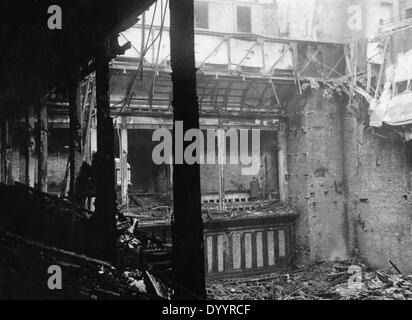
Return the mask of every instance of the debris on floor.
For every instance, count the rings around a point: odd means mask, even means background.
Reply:
[[[134,267],[122,269],[113,267],[109,263],[71,252],[66,251],[22,238],[0,228],[0,298],[7,299],[130,299],[144,300],[151,299],[169,299],[174,292],[148,271],[141,271]],[[59,266],[62,271],[62,290],[49,290],[48,285],[48,280],[51,275],[47,273],[50,266]]]
[[[260,216],[275,216],[292,214],[296,214],[296,209],[290,206],[282,204],[277,200],[260,200],[256,201],[253,201],[237,203],[233,203],[225,204],[225,211],[220,211],[217,204],[202,204],[203,220],[208,221],[220,219],[235,218],[249,217]]]
[[[359,262],[355,267],[349,262],[323,262],[312,266],[287,273],[277,273],[258,277],[218,280],[211,280],[207,282],[208,298],[214,300],[408,300],[412,299],[412,276],[401,275],[395,268],[388,263],[388,270],[380,270],[369,268]]]
[[[218,203],[202,203],[202,213],[204,222],[216,220],[247,217],[266,216],[275,216],[292,214],[296,214],[296,209],[290,206],[284,205],[277,200],[258,200],[254,201],[234,202],[225,203],[225,209],[221,211]],[[141,223],[170,223],[173,210],[171,201],[160,195],[132,194],[130,197],[132,205],[125,211],[125,215],[132,218],[138,218]]]

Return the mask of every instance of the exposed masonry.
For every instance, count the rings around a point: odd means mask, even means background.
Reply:
[[[405,272],[411,271],[412,256],[409,249],[412,241],[411,224],[411,146],[403,143],[396,135],[384,131],[385,136],[376,136],[362,124],[356,116],[346,111],[344,103],[334,100],[324,100],[321,91],[313,91],[302,96],[297,96],[290,101],[287,108],[287,139],[288,145],[289,195],[290,201],[300,209],[301,215],[297,224],[296,239],[298,256],[305,262],[335,258],[345,259],[356,256],[375,266],[387,266],[388,260],[395,260]]]

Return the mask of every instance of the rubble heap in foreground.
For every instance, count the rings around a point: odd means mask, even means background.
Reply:
[[[401,275],[393,268],[386,270],[378,270],[367,267],[360,263],[355,264],[362,268],[362,277],[358,283],[354,283],[354,278],[348,271],[352,264],[351,262],[322,262],[309,267],[286,273],[279,273],[250,278],[209,281],[207,285],[209,298],[215,300],[412,300],[412,276]]]
[[[172,292],[156,279],[148,272],[142,272],[137,269],[116,269],[106,262],[45,245],[40,243],[27,240],[19,236],[10,233],[0,228],[0,299],[133,299],[137,300],[160,299],[169,299]],[[48,273],[48,268],[53,265],[59,266],[62,271],[62,290],[49,290],[48,285],[48,279],[52,275]]]

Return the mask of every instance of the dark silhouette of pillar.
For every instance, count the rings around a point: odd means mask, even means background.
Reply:
[[[114,141],[114,134],[113,121],[110,115],[109,74],[109,42],[107,41],[97,47],[96,54],[96,94],[97,130],[97,153],[94,158],[96,185],[96,241],[96,255],[100,258],[116,264],[116,203],[115,180]]]
[[[200,176],[199,164],[190,165],[185,164],[174,164],[173,173],[173,183],[174,215],[172,225],[173,247],[173,264],[177,281],[185,290],[176,290],[175,299],[192,299],[196,296],[202,298],[206,298],[204,261],[203,226],[201,211]],[[173,89],[173,107],[174,121],[183,121],[184,132],[190,129],[199,129],[199,107],[196,89],[196,76],[194,46],[194,5],[193,0],[170,0],[170,25],[171,57]],[[185,142],[184,147],[191,143]]]

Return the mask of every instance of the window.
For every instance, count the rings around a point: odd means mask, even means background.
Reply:
[[[380,7],[379,15],[379,19],[380,25],[383,25],[389,23],[393,18],[393,5],[392,3],[384,2],[382,0]]]
[[[208,4],[207,2],[201,2],[195,1],[194,4],[195,27],[196,28],[209,29]]]
[[[412,8],[409,8],[405,10],[405,18],[407,19],[412,18]]]
[[[239,32],[246,33],[250,33],[252,32],[251,23],[251,11],[250,7],[237,7],[237,31]]]
[[[402,94],[403,93],[407,90],[408,86],[408,82],[406,79],[405,81],[401,81],[396,83],[396,95]]]

